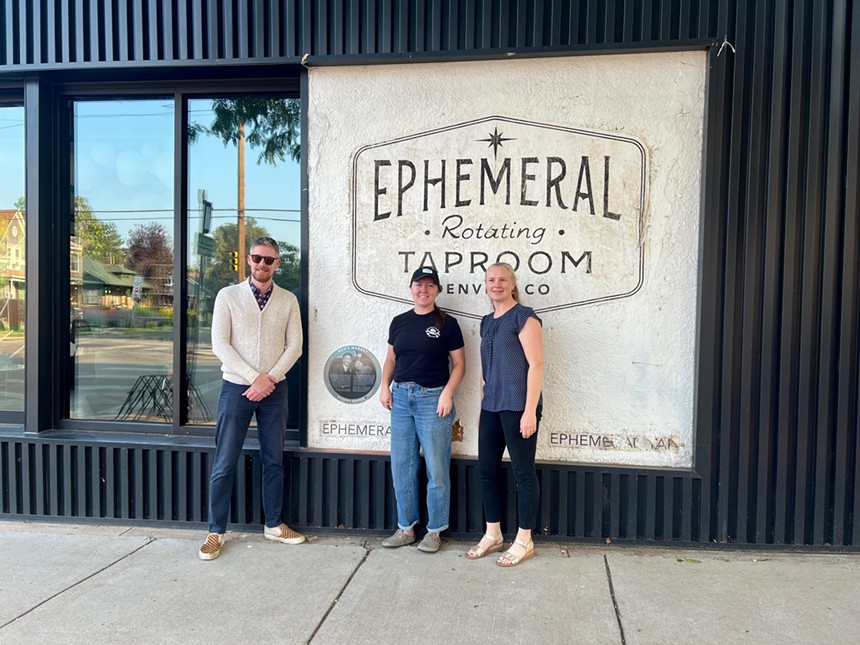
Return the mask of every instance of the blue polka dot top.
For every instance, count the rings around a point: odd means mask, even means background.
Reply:
[[[541,321],[532,308],[518,304],[496,319],[492,313],[483,317],[480,327],[482,372],[484,381],[482,408],[488,411],[521,411],[525,409],[527,389],[528,362],[518,336],[530,316]]]

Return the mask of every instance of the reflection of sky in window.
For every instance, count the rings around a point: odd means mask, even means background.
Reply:
[[[0,210],[12,210],[19,198],[23,197],[25,188],[24,167],[24,108],[19,106],[0,106]]]
[[[173,206],[173,115],[172,102],[165,100],[147,100],[143,101],[79,101],[74,104],[74,193],[86,199],[98,218],[115,221],[121,235],[127,236],[130,220],[170,220]]]
[[[300,246],[300,180],[299,163],[289,157],[273,166],[262,161],[258,163],[260,150],[246,145],[245,156],[245,218],[253,218],[277,240]],[[238,195],[238,154],[235,144],[225,144],[216,136],[203,134],[189,149],[189,209],[198,209],[197,190],[206,190],[206,199],[213,204],[212,230],[223,224],[236,222]],[[189,122],[209,127],[213,120],[209,99],[189,100]],[[200,222],[192,216],[188,231],[197,231]]]
[[[172,99],[81,101],[75,102],[75,193],[86,198],[98,218],[115,222],[124,239],[132,227],[139,222],[160,222],[172,231],[173,212],[174,142],[174,108]],[[278,239],[299,245],[300,180],[297,163],[289,159],[274,166],[256,162],[260,151],[246,147],[245,212]],[[197,189],[205,189],[209,200],[213,205],[213,229],[223,223],[235,221],[238,189],[236,145],[224,145],[218,138],[203,134],[189,149],[189,208],[197,209]],[[208,127],[213,122],[208,100],[190,100],[189,120]],[[191,213],[190,231],[197,231],[195,214]]]

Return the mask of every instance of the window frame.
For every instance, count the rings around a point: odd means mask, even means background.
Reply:
[[[22,108],[24,120],[24,148],[25,155],[23,161],[25,173],[25,181],[22,190],[26,205],[27,200],[26,193],[27,183],[26,174],[27,156],[26,152],[28,143],[27,138],[27,133],[29,122],[24,92],[23,88],[14,87],[6,88],[0,87],[0,108]],[[24,370],[24,405],[22,409],[16,410],[5,408],[0,408],[0,424],[19,425],[24,425],[28,398],[27,377],[28,369],[25,361]],[[29,298],[27,285],[29,278],[29,273],[26,261],[28,255],[25,248],[25,321]],[[29,218],[25,210],[25,235],[28,235],[29,223]],[[26,347],[28,335],[26,322],[24,341]]]
[[[303,153],[300,161],[301,187],[300,225],[301,317],[303,327],[307,329],[307,222],[306,159],[307,135],[306,72],[295,69],[291,75],[274,78],[207,80],[128,82],[59,84],[55,86],[57,173],[59,194],[71,196],[56,207],[54,216],[62,223],[57,231],[57,237],[66,241],[64,261],[53,264],[52,278],[60,293],[53,301],[54,332],[68,340],[68,331],[62,332],[62,316],[68,317],[69,289],[68,242],[69,230],[59,230],[71,224],[71,209],[73,205],[71,163],[74,101],[160,98],[173,100],[174,106],[174,186],[172,231],[174,251],[174,302],[185,302],[187,298],[188,240],[187,212],[188,202],[188,102],[193,99],[280,95],[301,100],[301,142]],[[173,307],[173,348],[172,371],[181,377],[173,379],[174,414],[170,423],[161,423],[69,418],[70,377],[61,369],[54,370],[51,379],[55,413],[51,423],[52,428],[65,431],[86,431],[148,435],[211,438],[214,430],[213,424],[189,424],[187,360],[188,322],[185,307]],[[290,419],[286,434],[287,444],[306,446],[307,370],[304,360],[300,358],[300,383],[298,419]],[[302,356],[306,356],[307,338],[306,333]],[[249,438],[256,438],[256,430],[249,430]]]

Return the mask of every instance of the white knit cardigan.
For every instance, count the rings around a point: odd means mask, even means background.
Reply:
[[[281,381],[302,353],[303,335],[298,300],[292,293],[275,284],[266,306],[261,311],[248,281],[220,289],[216,297],[212,322],[212,351],[221,362],[224,380],[237,384],[249,385],[261,374],[268,374]]]

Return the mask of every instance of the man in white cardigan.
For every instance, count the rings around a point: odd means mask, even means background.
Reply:
[[[248,280],[221,289],[216,297],[212,322],[212,350],[222,364],[223,382],[218,406],[215,435],[216,452],[209,486],[209,535],[199,550],[199,558],[206,560],[218,558],[224,541],[237,464],[252,416],[256,416],[262,468],[262,495],[265,518],[264,537],[287,544],[301,544],[306,538],[283,523],[282,511],[284,488],[283,448],[287,414],[287,387],[285,375],[302,353],[303,336],[298,301],[292,293],[274,284],[273,277],[280,264],[279,248],[276,241],[267,236],[254,241],[247,259],[251,274]]]

